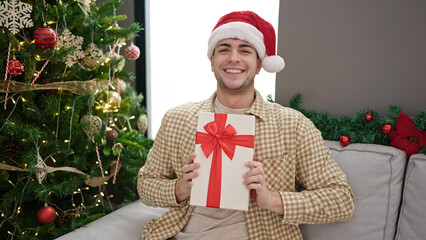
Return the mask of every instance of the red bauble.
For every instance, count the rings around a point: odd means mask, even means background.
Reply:
[[[340,135],[339,141],[342,146],[346,146],[350,144],[350,140],[348,136],[344,135],[342,135],[341,137]]]
[[[365,121],[370,122],[373,118],[372,114],[370,112],[368,113],[364,116]]]
[[[35,29],[34,36],[35,44],[39,47],[46,49],[49,49],[55,46],[57,42],[58,39],[57,34],[55,30],[49,27],[41,27],[36,30]]]
[[[125,49],[125,55],[127,59],[131,60],[135,60],[139,58],[140,54],[140,50],[136,45],[132,44],[130,46]]]
[[[384,134],[389,134],[393,129],[392,125],[386,122],[386,123],[382,125],[381,130]]]
[[[20,62],[19,60],[13,59],[9,61],[9,64],[7,69],[10,75],[13,76],[17,76],[23,73],[24,69],[24,67]]]
[[[56,217],[56,212],[54,208],[50,206],[47,206],[43,207],[38,211],[37,216],[38,221],[43,224],[48,224],[54,221]]]

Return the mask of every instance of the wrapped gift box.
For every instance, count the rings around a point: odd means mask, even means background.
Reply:
[[[243,183],[243,174],[249,170],[243,163],[253,160],[254,149],[255,117],[247,115],[240,115],[216,113],[207,113],[201,112],[198,117],[195,151],[196,155],[194,162],[200,163],[200,168],[197,170],[199,174],[193,181],[193,186],[191,190],[190,204],[196,206],[241,210],[248,211],[249,195],[249,191]]]

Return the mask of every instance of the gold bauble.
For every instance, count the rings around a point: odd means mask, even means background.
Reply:
[[[87,66],[92,69],[96,69],[97,68],[102,64],[104,60],[104,56],[102,50],[98,48],[95,44],[91,43],[84,53],[85,57],[83,59],[83,63]]]
[[[80,121],[83,122],[88,122],[90,126],[86,126],[83,130],[87,135],[87,136],[91,138],[92,137],[102,129],[102,121],[100,117],[93,115],[88,114],[83,116],[82,117]]]
[[[114,107],[118,107],[118,104],[121,99],[121,98],[120,94],[115,91],[109,91],[108,96],[108,101],[109,105],[113,106]]]

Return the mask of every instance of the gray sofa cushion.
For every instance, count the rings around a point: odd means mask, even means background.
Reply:
[[[58,238],[58,240],[93,240],[97,239],[108,240],[117,240],[121,239],[130,240],[139,240],[142,235],[143,227],[150,219],[158,218],[165,213],[167,209],[149,207],[145,205],[140,201],[136,201],[123,207],[85,226]]]
[[[422,154],[417,154],[411,156],[408,162],[405,179],[402,204],[401,206],[400,219],[398,224],[396,240],[422,240],[426,238],[426,228],[425,224],[426,220],[426,155]]]
[[[348,181],[354,193],[355,199],[355,211],[351,220],[327,224],[311,225],[301,225],[302,234],[305,240],[336,240],[340,239],[373,240],[389,240],[394,239],[403,184],[405,168],[407,160],[405,152],[399,150],[395,148],[381,145],[367,144],[353,144],[343,147],[337,141],[326,141],[326,145],[331,149],[332,156],[345,173]]]

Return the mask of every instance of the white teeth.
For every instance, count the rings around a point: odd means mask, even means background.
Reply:
[[[241,73],[242,71],[243,70],[233,69],[227,69],[226,72],[229,73]]]

